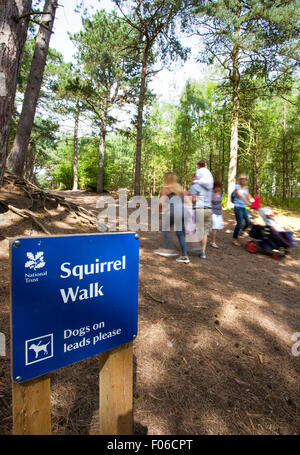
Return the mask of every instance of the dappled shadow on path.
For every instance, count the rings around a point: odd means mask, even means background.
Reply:
[[[297,249],[292,250],[291,257],[279,263],[264,255],[250,255],[245,249],[232,247],[229,232],[219,235],[220,250],[209,249],[207,261],[191,256],[191,265],[176,264],[174,260],[153,255],[153,251],[160,241],[160,235],[142,234],[141,263],[140,326],[136,346],[137,358],[142,360],[138,369],[136,414],[143,424],[148,424],[150,434],[289,434],[299,433],[299,381],[300,363],[298,357],[293,357],[291,351],[293,333],[300,330],[298,287],[299,253]],[[227,215],[228,227],[232,226],[232,221]]]
[[[226,213],[225,231],[218,235],[219,250],[208,248],[207,261],[191,255],[191,264],[177,264],[174,259],[157,256],[153,251],[160,245],[161,233],[141,233],[140,258],[139,333],[134,345],[134,408],[135,434],[161,434],[178,435],[201,434],[299,434],[300,423],[299,410],[300,406],[299,391],[300,357],[293,357],[291,351],[293,333],[300,331],[300,314],[298,288],[299,262],[299,248],[292,249],[290,257],[278,263],[265,255],[250,255],[244,248],[234,248],[230,242],[234,219],[231,213]],[[51,374],[52,429],[54,434],[97,434],[99,426],[99,390],[98,386],[99,368],[98,357],[82,361]],[[9,305],[8,240],[0,240],[0,293],[1,305],[0,330],[6,335],[9,350]],[[0,434],[12,432],[9,360],[0,360],[0,394],[3,402]],[[93,228],[76,226],[76,219],[68,226],[70,219],[66,212],[52,214],[50,223],[55,232],[61,234],[97,231]],[[37,235],[31,222],[16,217],[6,231],[5,236]],[[85,207],[91,208],[92,200]]]

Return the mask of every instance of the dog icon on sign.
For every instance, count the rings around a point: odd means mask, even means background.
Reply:
[[[45,344],[41,344],[42,340],[41,339],[38,343],[39,344],[32,344],[27,348],[30,350],[34,350],[35,354],[35,358],[38,358],[40,352],[44,353],[44,355],[46,355],[48,354],[48,350],[47,347],[50,343],[50,341],[47,341],[49,342]]]
[[[25,364],[28,365],[41,361],[48,359],[53,357],[53,334],[48,334],[50,335],[45,335],[41,337],[25,341],[26,349],[26,357]]]

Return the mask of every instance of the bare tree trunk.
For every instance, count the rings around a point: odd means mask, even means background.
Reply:
[[[98,173],[97,184],[97,193],[102,193],[104,188],[103,180],[104,174],[104,166],[105,148],[106,130],[107,126],[106,121],[106,115],[104,115],[101,124],[100,134],[99,151]]]
[[[285,100],[284,102],[283,123],[283,137],[282,142],[283,140],[282,147],[282,200],[285,200],[287,196],[288,182],[288,156],[286,140],[287,122],[287,104]]]
[[[26,40],[32,0],[2,0],[0,6],[0,188],[2,184],[8,152],[8,146],[10,133],[12,113],[13,113],[17,81]]]
[[[230,156],[230,161],[228,179],[228,200],[227,207],[232,207],[231,199],[231,195],[234,190],[235,186],[236,176],[237,171],[238,149],[238,131],[239,121],[240,99],[240,85],[239,62],[239,46],[238,41],[240,28],[237,25],[235,28],[235,42],[233,47],[232,56],[232,62],[233,66],[231,79],[233,92],[232,101],[233,105],[232,108],[231,131]],[[240,15],[240,8],[238,12],[238,18]]]
[[[272,190],[272,197],[275,197],[276,196],[277,186],[277,178],[275,170],[273,175]]]
[[[142,146],[143,119],[143,113],[146,85],[147,59],[148,61],[148,47],[144,50],[143,63],[142,61],[141,83],[139,97],[138,109],[137,124],[137,132],[136,153],[135,176],[135,185],[134,194],[139,196],[140,192],[141,166]]]
[[[30,141],[28,148],[28,151],[25,164],[25,168],[24,175],[26,179],[30,181],[31,177],[33,173],[34,163],[34,144]]]
[[[79,110],[77,110],[75,114],[75,118],[74,137],[74,143],[73,164],[73,191],[77,191],[78,189],[78,139],[79,119]]]
[[[17,132],[10,156],[10,161],[13,172],[19,176],[23,175],[25,162],[35,115],[37,105],[41,87],[49,46],[56,10],[58,6],[58,0],[45,0],[44,12],[48,12],[41,19],[41,25],[36,39],[35,50],[31,66],[31,69],[24,97],[23,105]]]
[[[223,185],[224,185],[225,175],[225,133],[224,135],[225,129],[225,111],[223,111],[223,119],[222,138],[222,164],[221,177]],[[224,104],[224,109],[226,105],[226,101]],[[225,188],[224,189],[225,191]]]
[[[213,164],[213,145],[212,128],[212,113],[210,109],[210,118],[209,135],[209,169],[213,174],[213,168],[212,170]]]
[[[291,144],[291,166],[290,185],[290,198],[292,199],[294,196],[294,190],[296,181],[295,177],[295,173],[294,156],[294,139],[292,139]]]
[[[238,136],[239,114],[239,96],[238,91],[236,86],[234,91],[233,104],[232,118],[231,125],[231,132],[230,155],[230,160],[228,180],[228,196],[229,194],[228,200],[230,204],[230,197],[232,192],[234,191],[237,171],[238,147]],[[236,80],[234,84],[236,85]]]
[[[260,190],[259,179],[259,149],[257,136],[257,132],[255,130],[254,136],[255,134],[255,141],[254,148],[255,146],[254,153],[254,194],[258,194]],[[256,124],[255,127],[256,129]]]
[[[183,176],[183,185],[185,189],[187,186],[187,164],[190,151],[190,133],[188,130],[185,135],[185,139],[183,149],[183,164],[182,168]]]

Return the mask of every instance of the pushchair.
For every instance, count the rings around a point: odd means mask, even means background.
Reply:
[[[265,225],[252,224],[249,234],[252,240],[249,240],[245,246],[247,251],[252,254],[260,252],[263,252],[272,256],[272,259],[279,260],[285,256],[289,251],[290,247],[294,246],[290,238],[287,233],[283,231],[279,232],[274,229],[267,224],[266,210],[268,209],[267,207],[259,209],[259,212],[265,223]]]

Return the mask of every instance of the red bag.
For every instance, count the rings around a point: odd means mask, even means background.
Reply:
[[[261,196],[257,195],[256,194],[254,202],[252,203],[251,208],[256,209],[254,210],[259,210],[261,208],[260,201],[260,197]]]

